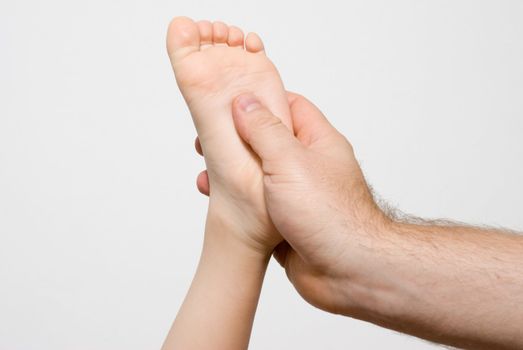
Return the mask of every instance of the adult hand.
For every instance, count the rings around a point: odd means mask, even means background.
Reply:
[[[274,255],[284,267],[290,280],[301,295],[310,303],[327,311],[354,317],[440,343],[472,349],[523,349],[522,327],[523,314],[523,236],[504,231],[453,224],[439,224],[418,219],[413,223],[390,219],[375,203],[348,141],[330,125],[321,112],[303,97],[290,93],[289,100],[293,122],[294,134],[251,95],[240,95],[233,103],[233,116],[237,132],[259,157],[264,173],[264,191],[267,208],[273,222],[285,241],[276,248]],[[205,172],[198,177],[199,189],[208,194]]]
[[[369,236],[388,223],[388,219],[375,204],[365,181],[350,144],[327,120],[318,108],[302,96],[289,93],[289,103],[293,120],[294,134],[259,103],[253,95],[238,96],[233,105],[233,115],[236,127],[240,135],[260,158],[265,176],[265,193],[268,210],[274,224],[286,241],[277,246],[274,255],[285,269],[290,280],[301,295],[310,303],[327,311],[346,314],[350,313],[347,295],[340,293],[341,286],[348,279],[358,279],[355,268],[363,261],[363,246],[370,246]],[[197,183],[199,190],[206,195],[210,192],[205,170],[198,176]],[[201,147],[196,139],[196,150],[202,155]]]

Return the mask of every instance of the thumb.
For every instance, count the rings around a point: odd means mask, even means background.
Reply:
[[[247,93],[239,96],[233,101],[232,112],[235,126],[241,138],[250,145],[254,152],[259,156],[263,163],[277,161],[284,155],[288,154],[301,147],[300,143],[294,136],[291,130],[286,127],[278,117],[274,115],[252,94]]]

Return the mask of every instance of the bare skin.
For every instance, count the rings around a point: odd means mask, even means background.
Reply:
[[[239,28],[219,22],[200,21],[196,23],[189,18],[177,17],[171,23],[168,31],[167,48],[179,88],[188,106],[199,137],[201,147],[205,152],[205,158],[210,184],[214,189],[209,206],[209,212],[219,211],[223,219],[231,219],[229,224],[238,226],[239,239],[244,240],[247,245],[262,251],[274,246],[282,240],[276,230],[267,230],[271,223],[263,199],[263,175],[258,160],[237,134],[231,116],[231,105],[234,98],[245,91],[251,91],[290,128],[290,113],[285,91],[278,72],[275,67],[265,54],[263,44],[258,35],[251,33],[245,37]]]
[[[258,159],[236,133],[231,116],[231,105],[234,97],[245,91],[254,91],[259,99],[281,117],[281,121],[291,128],[289,107],[284,88],[277,70],[265,54],[263,44],[259,37],[252,33],[245,37],[240,29],[220,22],[196,21],[184,17],[172,19],[167,36],[167,48],[179,88],[187,103],[199,136],[198,148],[206,152],[206,182],[212,185],[214,193],[210,196],[202,254],[194,279],[163,346],[163,350],[175,349],[192,350],[199,349],[234,350],[247,349],[255,312],[264,276],[271,253],[282,238],[271,222],[263,197],[263,174]]]
[[[376,204],[366,184],[349,142],[331,126],[318,109],[302,97],[291,95],[288,102],[277,71],[264,54],[263,45],[255,34],[244,39],[240,30],[218,22],[195,22],[186,18],[176,18],[171,24],[168,36],[168,50],[179,87],[187,102],[199,135],[196,149],[205,154],[208,171],[198,176],[198,186],[203,193],[211,194],[202,257],[194,280],[164,345],[163,349],[243,349],[247,347],[255,311],[269,256],[277,245],[274,254],[285,268],[289,278],[301,295],[313,305],[328,311],[358,318],[437,342],[470,349],[523,349],[523,268],[523,237],[505,232],[463,226],[400,222],[387,215]]]
[[[429,223],[419,220],[410,223],[395,219],[377,206],[364,179],[349,142],[331,126],[321,112],[303,97],[290,93],[289,100],[294,128],[294,135],[267,109],[261,105],[247,113],[235,102],[233,106],[234,121],[238,132],[260,158],[264,172],[265,200],[274,224],[286,241],[278,246],[274,254],[298,291],[308,302],[324,310],[357,318],[435,342],[468,349],[523,349],[523,236],[498,230],[477,228],[461,225]],[[206,173],[202,172],[198,178],[198,187],[204,195],[214,190],[208,185]]]
[[[221,350],[229,349],[233,350],[247,349],[255,313],[266,269],[271,254],[263,254],[258,251],[248,249],[234,237],[233,230],[221,221],[209,216],[207,220],[203,250],[198,267],[190,288],[165,341],[161,350],[181,349],[196,350],[216,349]]]

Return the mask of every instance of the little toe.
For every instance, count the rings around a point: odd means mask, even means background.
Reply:
[[[245,47],[248,52],[257,53],[263,53],[264,51],[264,46],[262,41],[260,37],[255,33],[249,33],[246,38],[245,41]]]
[[[229,32],[229,28],[225,23],[217,21],[213,23],[213,41],[215,45],[218,44],[226,44],[227,42]]]
[[[230,26],[229,29],[228,41],[228,45],[232,47],[242,47],[243,49],[244,43],[244,36],[243,31],[239,28],[234,26]]]
[[[210,47],[213,43],[213,26],[211,22],[210,21],[202,20],[203,21],[198,21],[197,24],[199,30],[200,36],[200,49],[204,49]]]
[[[191,53],[199,50],[200,46],[200,36],[198,28],[196,24],[192,19],[185,17],[175,17],[171,22],[168,29],[167,38],[167,49],[171,59],[179,59]]]

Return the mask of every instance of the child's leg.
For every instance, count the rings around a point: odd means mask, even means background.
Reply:
[[[242,31],[219,22],[212,23],[205,21],[196,23],[187,18],[176,18],[170,25],[167,41],[168,50],[178,84],[190,110],[196,127],[207,165],[211,192],[203,252],[195,278],[165,344],[163,349],[246,349],[264,274],[270,254],[281,238],[273,226],[266,209],[263,192],[263,174],[258,160],[237,134],[231,115],[231,106],[235,97],[245,92],[252,92],[290,127],[290,114],[286,94],[278,73],[265,54],[262,43],[257,35],[251,34],[244,40]]]

